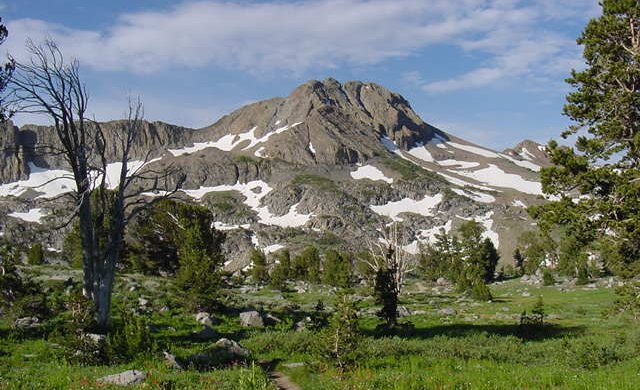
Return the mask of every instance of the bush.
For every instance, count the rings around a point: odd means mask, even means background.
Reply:
[[[473,285],[471,292],[471,297],[476,300],[483,301],[489,301],[493,299],[492,294],[489,287],[481,280],[477,280]]]
[[[121,322],[116,324],[114,328],[107,338],[106,353],[108,360],[112,363],[124,363],[132,360],[138,356],[150,353],[153,349],[149,327],[149,320],[146,316],[137,314],[133,309],[123,309],[121,313]]]
[[[542,279],[544,287],[545,286],[549,286],[553,285],[557,282],[556,281],[551,271],[550,270],[545,268],[543,272]]]

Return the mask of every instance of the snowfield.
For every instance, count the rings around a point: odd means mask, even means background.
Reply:
[[[511,188],[521,192],[536,195],[542,194],[542,187],[540,182],[527,181],[517,174],[510,174],[505,172],[494,164],[488,164],[488,167],[474,171],[460,171],[456,173],[473,179],[491,186],[506,188]]]
[[[496,198],[489,194],[478,192],[465,190],[456,188],[450,189],[457,194],[463,196],[470,198],[478,202],[485,203],[494,203],[496,200]]]
[[[498,158],[499,156],[498,154],[489,150],[482,148],[474,146],[461,144],[447,140],[446,144],[458,149],[462,150],[488,158]]]
[[[401,200],[393,202],[389,202],[383,205],[371,205],[370,208],[377,214],[388,217],[395,221],[400,221],[404,220],[397,215],[408,212],[428,216],[432,215],[432,211],[442,200],[442,194],[437,194],[431,197],[426,196],[421,200],[417,201],[410,198],[405,198]]]
[[[28,164],[31,173],[28,179],[0,185],[0,197],[13,196],[18,197],[30,189],[32,189],[43,194],[37,197],[49,199],[54,198],[65,193],[71,192],[76,190],[75,182],[73,179],[73,175],[70,171],[41,168],[30,162]]]
[[[41,223],[41,218],[45,217],[47,214],[43,212],[42,208],[35,208],[25,212],[14,212],[7,215],[10,217],[20,219],[27,222]]]
[[[366,165],[358,167],[355,171],[350,173],[351,177],[357,180],[365,179],[369,179],[375,181],[379,180],[386,182],[390,184],[393,183],[393,179],[386,176],[384,174],[381,170],[376,167],[372,165]]]
[[[428,162],[434,162],[435,160],[431,154],[424,145],[420,143],[415,147],[409,150],[408,153],[413,156],[423,161]]]
[[[246,132],[237,134],[226,134],[216,141],[211,141],[199,143],[194,143],[193,146],[180,149],[169,149],[168,151],[175,156],[179,156],[184,154],[191,153],[213,147],[225,151],[230,151],[234,149],[239,145],[245,141],[249,141],[249,144],[242,148],[242,150],[247,150],[257,145],[268,141],[268,139],[274,135],[282,133],[303,123],[304,122],[297,122],[293,124],[281,127],[267,133],[261,137],[257,137],[255,133],[258,127],[254,127]]]
[[[291,206],[287,214],[281,216],[277,216],[270,212],[267,206],[261,206],[261,201],[272,189],[266,182],[259,180],[245,183],[237,183],[233,185],[222,185],[210,187],[203,187],[193,190],[186,189],[182,191],[191,197],[197,200],[201,200],[206,194],[214,192],[236,191],[241,193],[245,198],[244,203],[257,213],[260,223],[267,225],[274,225],[284,227],[299,227],[305,225],[313,216],[313,214],[302,214],[297,211],[298,204]]]

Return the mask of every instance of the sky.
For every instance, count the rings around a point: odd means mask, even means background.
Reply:
[[[49,37],[55,39],[67,58],[77,58],[90,95],[89,113],[100,121],[124,117],[129,96],[140,97],[145,104],[145,118],[196,128],[214,123],[220,117],[248,103],[277,96],[285,96],[307,80],[333,77],[340,81],[359,80],[378,83],[404,96],[427,123],[486,147],[501,150],[528,138],[543,143],[558,136],[570,122],[561,114],[566,95],[572,88],[564,82],[572,69],[582,68],[581,49],[575,42],[589,20],[601,12],[596,0],[332,0],[262,1],[88,0],[0,0],[0,15],[10,34],[0,50],[21,61],[28,59],[24,42],[29,38],[38,43]],[[16,124],[32,123],[47,124],[47,118],[16,115]]]

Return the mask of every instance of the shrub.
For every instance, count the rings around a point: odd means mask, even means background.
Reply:
[[[471,297],[476,300],[483,301],[489,301],[493,299],[492,294],[489,287],[481,280],[477,280],[473,285],[471,292]]]
[[[549,286],[553,285],[557,282],[556,281],[551,271],[550,270],[545,268],[543,272],[542,279],[544,287],[545,286]]]
[[[149,327],[149,320],[146,316],[137,314],[133,309],[123,309],[121,313],[121,322],[115,324],[114,328],[107,338],[106,353],[108,360],[112,363],[122,363],[130,361],[138,356],[150,353],[153,349]]]

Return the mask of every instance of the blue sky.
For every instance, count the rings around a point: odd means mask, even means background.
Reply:
[[[100,120],[122,117],[130,95],[142,97],[147,119],[201,128],[246,103],[276,96],[285,96],[306,80],[333,77],[341,81],[359,80],[376,82],[404,95],[425,121],[466,139],[499,150],[526,138],[542,142],[559,135],[568,123],[561,113],[568,87],[563,81],[573,67],[581,67],[581,48],[574,43],[587,21],[600,13],[596,0],[392,0],[196,1],[138,0],[83,1],[57,0],[0,0],[0,15],[9,30],[9,38],[0,48],[20,60],[25,58],[24,42],[28,36],[37,42],[49,36],[56,40],[66,55],[78,58],[91,96],[90,112]],[[17,117],[16,123],[46,122],[45,118]]]

